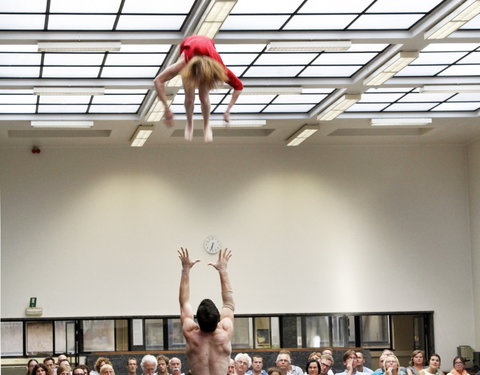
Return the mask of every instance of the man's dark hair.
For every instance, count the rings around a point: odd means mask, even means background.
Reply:
[[[215,305],[212,300],[208,299],[204,299],[200,304],[197,310],[197,320],[200,327],[201,331],[206,332],[213,332],[217,327],[217,325],[220,320],[220,313]]]

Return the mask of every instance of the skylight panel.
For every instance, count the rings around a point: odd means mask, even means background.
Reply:
[[[409,65],[396,74],[395,77],[412,76],[434,76],[442,70],[446,68],[446,65],[428,65],[424,66],[418,65]]]
[[[40,65],[41,59],[41,53],[0,53],[0,65]]]
[[[39,30],[43,29],[45,20],[45,15],[29,14],[24,14],[12,15],[0,14],[0,30]]]
[[[480,74],[480,65],[476,64],[478,65],[455,65],[450,67],[439,73],[439,76],[477,76],[477,78]]]
[[[250,14],[267,13],[271,14],[274,13],[292,13],[299,7],[303,0],[291,0],[287,1],[269,0],[264,0],[260,1],[256,0],[238,0],[233,9],[232,10],[231,14],[245,14],[252,13]]]
[[[216,95],[210,94],[210,101],[212,105],[216,105],[220,103],[223,99],[225,95]],[[174,99],[172,103],[174,105],[184,105],[185,95],[181,94],[177,94]],[[195,102],[196,104],[200,104],[200,99],[199,101],[198,95],[195,95]]]
[[[125,0],[123,8],[123,13],[182,13],[187,14],[190,10],[195,0],[186,0],[164,1],[140,0]]]
[[[310,66],[305,69],[300,75],[302,77],[350,77],[362,67],[360,66],[319,66]]]
[[[352,15],[296,15],[298,16],[293,16],[287,24],[283,29],[286,30],[341,30],[345,29],[356,16]]]
[[[271,102],[275,97],[275,95],[242,95],[237,99],[237,104],[267,104]],[[230,100],[230,98],[228,97],[224,99],[224,103],[228,104]]]
[[[266,46],[266,44],[229,44],[215,43],[216,48],[219,53],[221,54],[225,52],[242,53],[250,53],[261,52]]]
[[[5,78],[16,78],[37,77],[39,76],[40,68],[38,67],[31,67],[9,66],[0,66],[0,77]]]
[[[407,94],[398,101],[400,102],[442,102],[447,99],[453,95],[452,93],[411,93]]]
[[[335,90],[331,88],[302,88],[302,94],[329,94],[333,92]]]
[[[458,64],[480,64],[480,52],[474,52],[472,53],[471,53],[467,56],[458,62]]]
[[[41,113],[86,113],[86,111],[88,107],[87,105],[72,105],[69,104],[65,105],[39,105],[38,108],[38,112]]]
[[[426,13],[430,12],[433,8],[444,0],[403,0],[399,1],[383,0],[378,0],[366,11],[369,13],[400,13],[404,12],[409,13]]]
[[[2,44],[4,45],[0,45],[0,52],[36,52],[39,50],[38,49],[37,45],[30,45],[6,44]]]
[[[476,30],[480,29],[480,15],[477,15],[477,16],[468,22],[459,29],[460,30],[468,30],[472,29]]]
[[[428,111],[436,105],[438,104],[436,103],[395,103],[390,106],[383,111],[394,112],[392,111],[399,112],[406,112],[411,111],[415,112],[422,111]]]
[[[423,14],[379,14],[367,14],[359,17],[348,29],[351,30],[407,30],[416,23],[419,19],[423,17]]]
[[[223,24],[220,30],[224,31],[227,30],[279,30],[283,24],[288,20],[288,16],[284,15],[251,15],[245,16],[229,15]]]
[[[303,67],[301,66],[253,66],[248,69],[244,75],[246,77],[293,77],[297,75]]]
[[[310,63],[318,54],[316,53],[264,53],[255,61],[255,65],[305,65]]]
[[[36,101],[37,97],[33,95],[0,95],[0,103],[3,104],[36,104]]]
[[[33,89],[0,89],[0,94],[14,95],[15,94],[26,94],[33,95]]]
[[[465,56],[466,52],[451,52],[433,53],[429,53],[421,52],[416,60],[411,65],[422,65],[445,64],[451,64],[458,60],[464,56]]]
[[[117,13],[119,9],[121,1],[119,0],[104,0],[100,1],[96,0],[84,0],[80,1],[76,0],[51,0],[50,5],[50,12],[53,13]]]
[[[358,65],[367,63],[377,55],[376,53],[354,53],[345,52],[341,53],[322,53],[318,58],[314,60],[312,64],[317,65],[330,65],[334,64],[341,65]]]
[[[268,113],[305,113],[311,110],[314,106],[314,104],[302,104],[304,105],[296,104],[283,104],[279,105],[270,105],[261,112]]]
[[[45,96],[40,96],[39,104],[88,104],[90,101],[91,97],[86,95],[81,96],[67,95],[60,96],[54,95],[43,95]]]
[[[123,89],[105,89],[105,94],[131,94],[129,95],[140,94],[144,95],[149,91],[146,89],[125,89],[121,88]]]
[[[135,65],[139,66],[144,65],[152,65],[160,67],[163,63],[165,59],[166,55],[164,54],[122,54],[119,53],[115,54],[109,54],[106,60],[105,65]]]
[[[45,53],[44,60],[44,65],[82,65],[99,66],[103,63],[104,53],[49,53]]]
[[[476,102],[462,103],[458,102],[456,103],[452,103],[448,102],[450,103],[443,103],[432,109],[432,111],[475,111],[480,108],[480,102]]]
[[[252,63],[254,59],[259,55],[257,54],[242,54],[238,53],[240,54],[222,54],[222,59],[225,65],[229,66],[232,65],[248,65]]]
[[[388,103],[375,103],[377,104],[369,103],[356,103],[346,110],[345,112],[379,112],[381,111],[388,106]]]
[[[394,102],[406,94],[402,93],[367,93],[369,92],[362,94],[362,97],[360,103],[379,102]]]
[[[42,78],[63,78],[67,77],[82,78],[97,78],[99,71],[99,67],[78,66],[64,67],[56,67],[44,66],[43,71]]]
[[[258,113],[266,106],[264,105],[236,105],[232,108],[231,113]],[[214,113],[224,113],[227,107],[227,105],[219,105],[214,111]]]
[[[0,12],[45,12],[46,8],[46,0],[2,0],[0,3]]]
[[[139,110],[139,105],[125,105],[121,104],[123,105],[91,105],[89,111],[89,113],[135,113]]]
[[[304,94],[300,95],[288,95],[284,94],[282,95],[278,95],[273,102],[275,104],[287,104],[292,103],[296,104],[300,103],[311,104],[311,103],[315,104],[320,102],[328,96],[326,95],[308,95]]]
[[[158,72],[159,68],[158,66],[152,67],[147,67],[133,66],[131,67],[104,67],[101,76],[104,78],[117,78],[115,77],[122,78],[154,78]]]
[[[48,27],[49,30],[112,30],[116,16],[114,15],[97,15],[93,14],[83,15],[65,15],[67,14],[57,15],[53,14],[49,16]]]
[[[480,102],[480,93],[459,93],[457,94],[448,100],[449,102],[464,101],[475,101]]]
[[[247,68],[247,66],[229,66],[228,68],[238,77],[242,76],[242,75],[245,71]]]
[[[99,96],[94,96],[91,104],[141,104],[144,98],[144,95],[103,95]]]
[[[4,105],[0,104],[0,113],[13,113],[17,114],[35,113],[36,109],[36,105],[10,105],[12,104]]]
[[[374,0],[354,0],[332,1],[328,2],[315,0],[308,0],[302,7],[299,11],[299,13],[360,13],[364,11]]]
[[[116,30],[180,30],[181,27],[186,17],[182,15],[181,16],[175,15],[121,15]]]
[[[135,53],[168,53],[171,47],[171,44],[122,44],[121,47],[120,52],[111,52],[111,54],[130,52]]]

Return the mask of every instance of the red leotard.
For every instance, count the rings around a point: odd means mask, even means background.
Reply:
[[[180,46],[180,54],[183,53],[184,54],[185,62],[188,62],[194,56],[207,56],[215,60],[225,67],[228,78],[227,84],[229,84],[235,90],[243,90],[243,84],[233,72],[225,66],[220,56],[216,50],[213,40],[207,37],[198,35],[194,35],[188,37],[184,39]]]

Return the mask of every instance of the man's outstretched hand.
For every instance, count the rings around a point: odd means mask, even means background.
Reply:
[[[189,257],[188,249],[186,248],[181,247],[179,251],[178,249],[179,259],[180,259],[182,264],[182,268],[185,270],[190,270],[196,263],[200,262],[200,259],[196,259],[195,261],[191,261]]]
[[[221,250],[219,254],[218,259],[216,263],[208,263],[220,272],[228,270],[227,269],[227,265],[229,260],[232,255],[231,251],[226,248],[222,250]]]

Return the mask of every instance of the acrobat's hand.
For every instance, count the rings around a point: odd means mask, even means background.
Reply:
[[[173,117],[174,119],[173,112],[168,108],[165,109],[164,118],[164,124],[168,127],[172,127],[173,125]]]
[[[200,259],[196,259],[195,261],[191,261],[189,257],[188,249],[186,248],[180,248],[182,249],[178,250],[179,257],[181,261],[182,265],[182,268],[185,270],[190,270],[196,263],[200,262]]]
[[[227,126],[230,122],[230,114],[229,112],[226,112],[223,114],[224,122],[228,123],[227,124]]]
[[[220,272],[228,270],[227,269],[227,265],[229,260],[232,255],[231,251],[226,248],[219,252],[217,263],[208,263]]]

